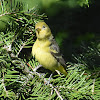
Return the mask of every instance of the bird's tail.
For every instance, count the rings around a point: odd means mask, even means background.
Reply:
[[[68,73],[66,71],[63,66],[60,66],[56,69],[65,75],[66,77]]]

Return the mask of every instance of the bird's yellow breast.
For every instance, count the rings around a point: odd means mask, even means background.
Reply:
[[[43,67],[52,71],[54,71],[58,65],[56,64],[58,64],[56,59],[51,55],[50,51],[50,47],[48,46],[50,46],[50,42],[48,41],[43,41],[41,42],[37,40],[33,46],[32,51],[32,53],[41,65],[43,65]]]

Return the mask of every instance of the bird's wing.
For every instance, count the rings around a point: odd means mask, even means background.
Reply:
[[[60,50],[58,45],[55,40],[54,38],[53,40],[52,38],[50,47],[51,53],[62,66],[66,69],[66,65],[65,61],[60,53]]]

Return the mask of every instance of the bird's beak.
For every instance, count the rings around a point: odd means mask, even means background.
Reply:
[[[37,28],[36,31],[37,33],[38,31],[38,35],[41,30],[40,28],[39,28]]]

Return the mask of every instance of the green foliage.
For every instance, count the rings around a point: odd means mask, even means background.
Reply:
[[[1,20],[0,21],[3,30],[0,29],[0,80],[0,99],[2,100],[6,99],[11,100],[39,100],[46,100],[50,99],[50,100],[54,99],[61,100],[65,99],[72,100],[76,99],[78,100],[82,100],[86,99],[91,100],[99,100],[100,94],[99,96],[100,90],[99,84],[100,86],[100,80],[99,76],[100,72],[91,78],[91,74],[89,73],[85,73],[84,68],[86,68],[86,64],[81,62],[82,60],[83,59],[78,59],[78,64],[74,64],[70,63],[69,64],[68,70],[68,74],[66,77],[62,75],[61,76],[55,75],[53,77],[50,81],[50,83],[48,83],[48,81],[49,77],[45,73],[39,72],[34,71],[35,66],[38,66],[39,64],[37,61],[32,58],[31,53],[31,49],[34,42],[36,38],[35,35],[35,31],[34,26],[37,21],[41,20],[45,17],[42,13],[42,15],[37,14],[35,7],[27,12],[23,10],[20,8],[23,3],[19,3],[20,0],[16,0],[16,2],[14,6],[12,3],[12,6],[9,11],[9,5],[11,6],[10,2],[6,3],[4,3],[8,0],[2,0],[1,5],[2,3],[1,16],[0,14]],[[96,53],[87,48],[88,49],[85,49],[90,51],[88,56],[86,57],[91,57],[93,53],[94,54],[98,55],[98,53]],[[62,34],[62,39],[66,36]],[[85,51],[84,56],[88,55]],[[63,42],[62,41],[61,39],[59,43]],[[25,0],[24,0],[24,2],[29,2]],[[86,62],[87,63],[85,59],[84,62]],[[60,37],[59,34],[58,37]],[[63,1],[65,0],[60,0]]]
[[[89,67],[89,70],[93,71],[91,70],[98,72],[96,71],[100,71],[97,69],[100,69],[100,62],[99,61],[100,57],[100,53],[97,47],[97,42],[93,43],[95,42],[93,42],[89,43],[88,45],[86,45],[83,43],[80,48],[82,49],[82,53],[78,55],[75,55],[75,59],[76,59],[78,63],[82,63],[86,65],[88,70]],[[76,56],[77,56],[77,57],[76,58]]]

